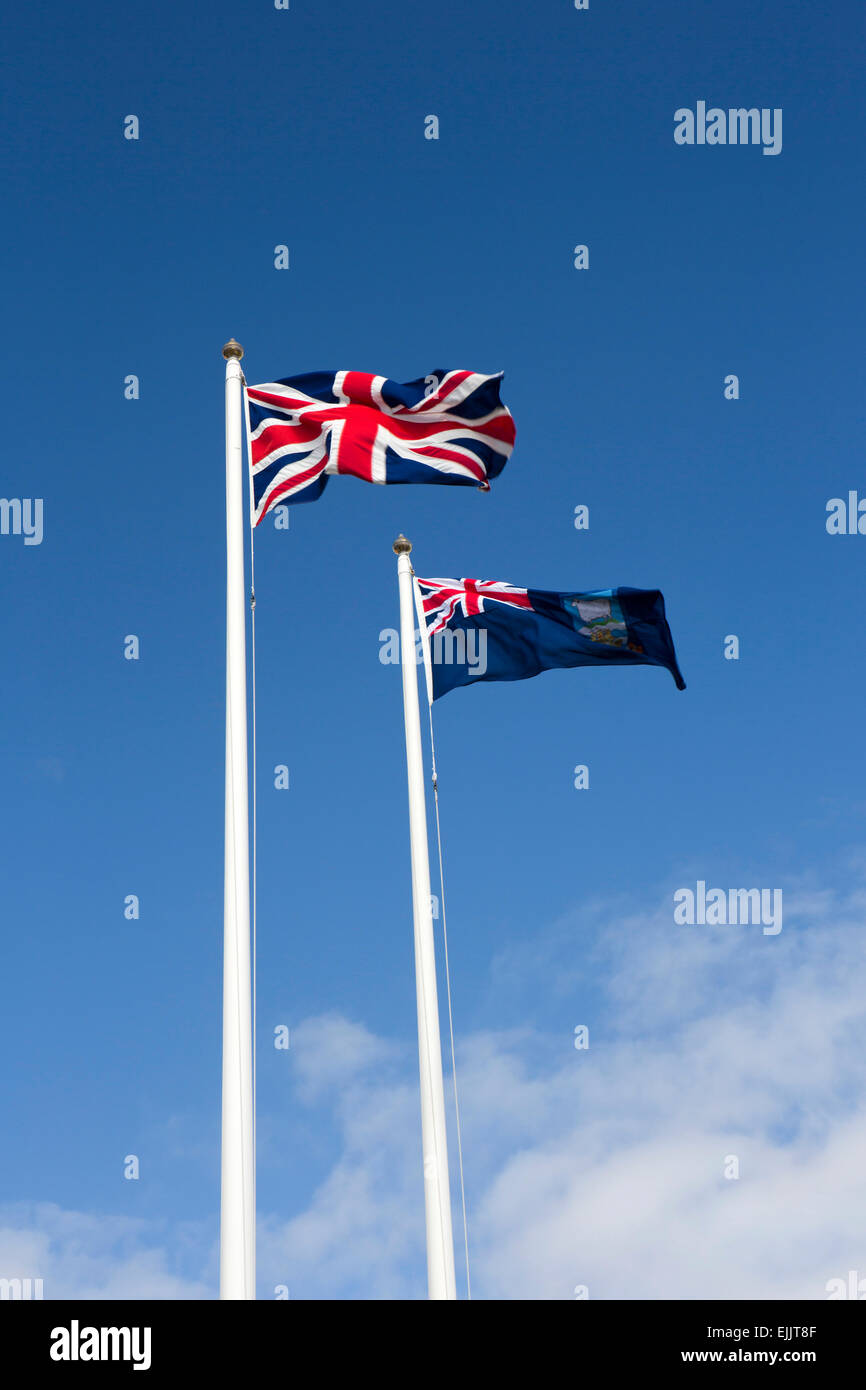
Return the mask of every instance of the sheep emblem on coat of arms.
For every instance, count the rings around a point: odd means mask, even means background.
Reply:
[[[594,597],[575,596],[565,600],[565,605],[578,615],[583,624],[576,630],[593,641],[615,647],[623,647],[636,652],[644,651],[639,643],[629,640],[628,628],[619,603],[615,597]]]

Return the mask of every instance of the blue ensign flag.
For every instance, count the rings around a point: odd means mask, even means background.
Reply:
[[[669,669],[678,689],[685,689],[666,616],[662,593],[625,587],[588,592],[556,592],[519,588],[505,582],[416,578],[430,650],[434,700],[457,687],[485,680],[515,680],[535,676],[543,670],[587,665],[610,666],[649,664]]]

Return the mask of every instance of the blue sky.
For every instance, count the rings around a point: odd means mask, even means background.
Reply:
[[[442,366],[506,372],[502,395],[517,421],[516,452],[492,491],[372,487],[337,478],[318,504],[292,509],[290,530],[257,529],[259,849],[259,1296],[285,1282],[295,1297],[420,1296],[424,1274],[405,779],[399,670],[379,663],[379,632],[398,623],[393,536],[408,534],[418,574],[483,576],[546,589],[661,587],[688,690],[656,668],[574,671],[452,692],[436,708],[456,1031],[467,1065],[466,1162],[483,1297],[566,1297],[587,1278],[596,1297],[741,1296],[745,1267],[761,1293],[821,1297],[825,1279],[866,1260],[822,1209],[807,1232],[774,1195],[796,1179],[822,1194],[831,1170],[847,1214],[864,1193],[831,1167],[863,1119],[863,1080],[839,1061],[859,1046],[856,998],[843,1008],[863,950],[862,645],[855,636],[865,537],[826,534],[826,501],[862,489],[863,154],[858,89],[864,38],[860,7],[779,4],[679,5],[474,5],[217,4],[40,6],[9,18],[12,65],[3,99],[7,206],[5,498],[44,498],[43,544],[0,535],[4,581],[3,899],[0,1274],[43,1274],[47,1294],[214,1296],[218,1208],[224,657],[223,341],[239,337],[250,383],[320,368],[369,370],[407,381]],[[753,1144],[753,1180],[701,1187],[694,1229],[722,1242],[713,1264],[688,1265],[675,1238],[651,1270],[613,1236],[623,1208],[645,1212],[636,1158],[657,1132],[671,1147],[645,1157],[666,1192]],[[784,930],[674,926],[672,893],[694,882],[784,889]],[[674,144],[674,110],[698,103],[783,109],[783,152]],[[737,1200],[766,1226],[749,1254],[727,1249],[719,1203]],[[643,1071],[654,1108],[638,1134],[632,1079]],[[814,1037],[811,1067],[787,1042],[786,1022]],[[740,1053],[767,1070],[756,1112]],[[552,1153],[563,1183],[538,1207]],[[614,1124],[599,1098],[601,1081],[623,1106]],[[278,1023],[293,1029],[288,1055],[270,1046]],[[291,790],[272,790],[273,766],[286,763]],[[572,1048],[577,1023],[590,1024],[590,1051]],[[140,1156],[140,1181],[122,1179],[127,1153]],[[658,1231],[676,1231],[677,1214],[660,1204]],[[589,765],[590,790],[572,788],[576,763]],[[140,661],[122,658],[128,633],[140,637]],[[275,245],[289,245],[290,270],[274,270]],[[140,376],[140,400],[123,399],[127,374]],[[574,270],[574,245],[589,246],[589,270]],[[740,637],[740,660],[723,659],[726,635]],[[122,915],[129,893],[141,897],[140,921]],[[738,374],[740,399],[723,399],[726,374]],[[122,138],[127,114],[140,117],[140,139]],[[590,507],[589,530],[574,530],[575,505]],[[439,116],[439,140],[424,139],[426,115]],[[783,1230],[798,1258],[777,1258]]]

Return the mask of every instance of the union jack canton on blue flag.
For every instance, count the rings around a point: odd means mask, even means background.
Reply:
[[[462,370],[438,371],[408,384],[362,372],[316,372],[246,388],[250,427],[252,524],[256,526],[274,505],[317,500],[332,474],[347,474],[379,484],[436,483],[489,488],[489,480],[500,474],[514,447],[515,429],[513,418],[498,396],[502,373],[487,375]]]
[[[600,591],[563,593],[520,588],[504,582],[464,579],[415,579],[430,658],[433,700],[457,687],[480,681],[509,681],[535,676],[544,670],[588,665],[605,666],[652,664],[669,670],[678,689],[684,689],[661,592],[623,587]]]

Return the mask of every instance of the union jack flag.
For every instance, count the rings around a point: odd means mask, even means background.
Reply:
[[[422,597],[421,603],[429,637],[440,631],[458,614],[470,618],[484,611],[487,602],[494,602],[515,608],[532,609],[527,589],[519,588],[502,581],[464,579],[423,579],[416,576],[416,582]]]
[[[373,483],[437,483],[479,486],[483,491],[502,470],[514,447],[515,429],[513,418],[498,396],[502,372],[491,376],[462,370],[438,371],[408,384],[362,372],[311,373],[245,388],[249,414],[252,524],[256,526],[274,505],[317,500],[332,474],[349,474]]]

